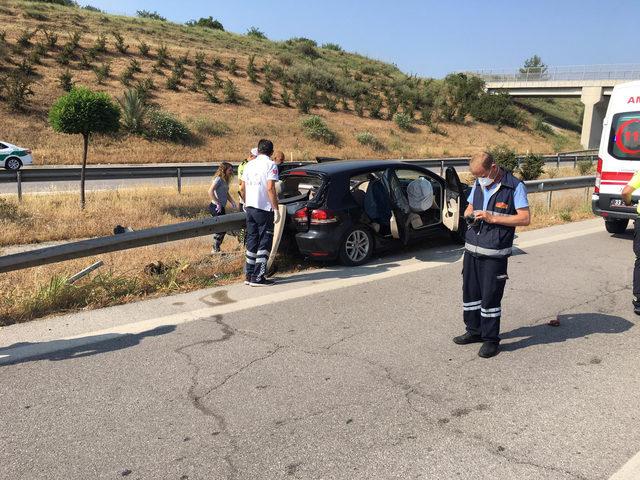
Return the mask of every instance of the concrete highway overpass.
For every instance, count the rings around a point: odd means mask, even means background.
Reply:
[[[580,98],[585,107],[582,125],[581,142],[584,148],[589,149],[598,148],[602,130],[602,125],[610,96],[614,86],[618,84],[640,79],[640,65],[599,65],[595,66],[579,66],[547,68],[543,72],[538,68],[528,70],[523,69],[508,71],[486,71],[472,72],[485,80],[487,91],[492,92],[503,91],[515,97],[573,97]]]

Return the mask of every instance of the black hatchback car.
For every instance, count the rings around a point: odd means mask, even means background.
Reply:
[[[462,218],[466,205],[467,185],[461,183],[455,170],[448,167],[444,178],[424,168],[401,161],[366,161],[362,160],[323,163],[294,168],[282,173],[279,188],[279,201],[287,210],[283,233],[283,244],[293,244],[302,255],[321,260],[338,260],[347,265],[361,265],[368,261],[375,250],[412,243],[442,231],[450,232],[457,240],[463,237],[466,224]]]

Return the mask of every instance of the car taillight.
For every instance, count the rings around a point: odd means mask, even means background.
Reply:
[[[333,223],[338,222],[336,217],[331,211],[320,209],[311,211],[311,218],[310,223],[314,225]]]
[[[298,224],[305,223],[309,222],[308,221],[308,210],[305,206],[303,208],[296,211],[293,216],[293,221]]]
[[[597,165],[595,184],[594,193],[599,193],[599,191],[601,183],[602,170],[603,162],[601,158],[598,158]]]

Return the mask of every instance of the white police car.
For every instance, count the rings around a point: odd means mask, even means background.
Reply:
[[[31,150],[16,146],[7,142],[0,141],[0,168],[3,167],[8,170],[15,171],[19,170],[23,165],[31,165],[33,161],[31,154]]]

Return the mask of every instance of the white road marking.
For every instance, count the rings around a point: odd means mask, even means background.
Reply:
[[[453,262],[411,260],[398,266],[376,273],[332,280],[319,280],[298,288],[278,290],[277,286],[269,287],[269,294],[246,298],[234,302],[211,306],[187,312],[183,312],[84,333],[79,335],[64,337],[44,342],[3,349],[0,354],[0,365],[31,357],[47,354],[66,349],[93,344],[103,341],[115,339],[127,334],[134,335],[163,326],[175,326],[186,323],[258,307],[305,297],[316,294],[367,283],[448,265]],[[602,224],[596,226],[554,235],[516,242],[516,247],[524,249],[596,233],[602,232]],[[454,263],[462,260],[458,259]]]
[[[633,457],[619,470],[610,477],[609,480],[638,480],[640,477],[640,452],[639,452]]]

